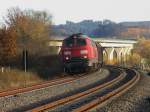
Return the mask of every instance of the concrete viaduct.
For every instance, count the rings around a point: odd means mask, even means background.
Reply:
[[[126,63],[126,61],[130,58],[128,57],[132,54],[131,52],[135,43],[136,43],[138,42],[134,40],[130,40],[116,39],[111,39],[97,38],[93,38],[93,40],[97,42],[102,46],[103,50],[103,56],[104,62],[108,64],[121,63],[121,64]],[[57,52],[58,54],[62,45],[62,42],[63,38],[58,38],[60,39],[56,38],[58,39],[52,39],[48,42],[48,46],[53,47],[55,47],[57,50]]]

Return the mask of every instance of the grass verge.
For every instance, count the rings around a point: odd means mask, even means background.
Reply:
[[[4,71],[5,72],[1,72],[0,70],[0,90],[6,89],[14,87],[25,87],[33,84],[38,83],[43,81],[39,76],[33,73],[26,72],[26,73],[20,70],[14,69],[12,70],[11,68],[11,70],[7,68],[5,68]]]

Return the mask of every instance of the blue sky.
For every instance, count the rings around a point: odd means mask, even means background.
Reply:
[[[113,21],[119,22],[124,21],[150,21],[150,0],[0,0],[0,21],[2,21],[3,16],[5,16],[8,9],[12,7],[18,7],[22,9],[28,9],[41,10],[45,10],[51,13],[53,17],[53,23],[56,24],[61,24],[65,23],[66,20],[77,22],[81,21],[85,19],[101,20],[105,19],[109,19]]]

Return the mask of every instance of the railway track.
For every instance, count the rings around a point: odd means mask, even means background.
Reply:
[[[97,84],[92,87],[87,89],[63,98],[38,107],[29,110],[27,111],[36,112],[41,112],[45,111],[52,112],[63,112],[61,111],[69,112],[71,111],[76,112],[80,112],[89,111],[97,108],[97,106],[100,106],[111,98],[114,97],[119,96],[135,85],[137,81],[138,81],[140,77],[138,73],[136,71],[128,69],[125,69],[123,70],[119,68],[116,69],[118,69],[121,71],[120,74],[118,74],[114,77],[107,79],[102,82]],[[123,72],[124,71],[126,72]]]
[[[49,81],[43,82],[36,84],[26,87],[17,88],[13,88],[2,91],[0,91],[0,97],[4,97],[12,95],[15,95],[21,93],[28,92],[38,89],[44,88],[50,86],[56,85],[72,81],[76,79],[75,77],[64,77],[66,78],[57,79]]]
[[[128,70],[127,71],[127,75],[123,81],[121,81],[119,85],[116,85],[119,87],[115,87],[114,85],[112,92],[111,90],[107,92],[103,95],[99,97],[98,98],[98,99],[93,100],[93,101],[86,104],[72,111],[74,112],[78,112],[91,111],[95,110],[99,107],[103,105],[103,103],[104,103],[108,100],[113,97],[117,97],[121,95],[131,88],[132,87],[139,81],[140,77],[140,76],[136,71]],[[129,76],[132,75],[131,77]]]
[[[88,74],[86,73],[81,73],[83,74],[79,74],[77,75],[72,77],[68,77],[60,78],[54,80],[42,82],[40,83],[34,84],[30,86],[17,88],[12,88],[2,91],[0,91],[0,97],[4,97],[12,95],[15,95],[21,93],[33,91],[33,90],[45,88],[49,86],[52,86],[65,83],[68,83],[82,77],[86,77],[84,76]]]

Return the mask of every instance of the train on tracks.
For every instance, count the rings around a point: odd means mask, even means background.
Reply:
[[[102,66],[103,62],[103,58],[102,49],[101,45],[95,42],[89,37],[88,36],[81,33],[77,33],[79,34],[73,34],[70,36],[64,39],[62,45],[60,52],[60,55],[63,66],[65,72],[71,72],[76,69],[81,69],[87,71],[96,69],[101,66]]]

